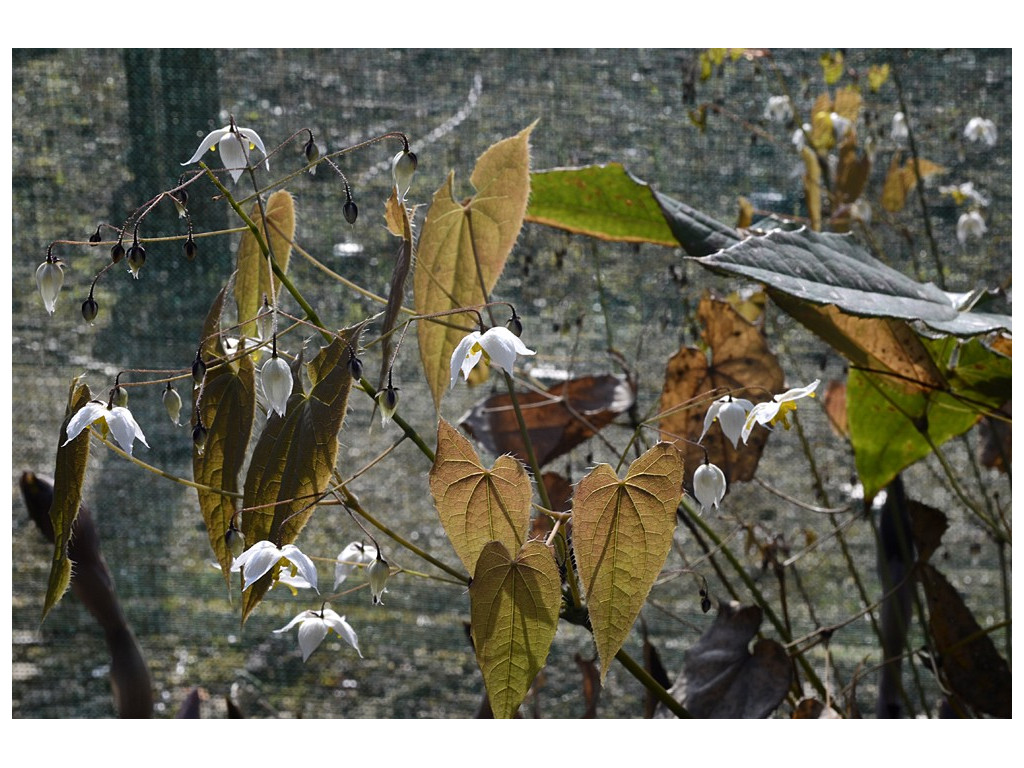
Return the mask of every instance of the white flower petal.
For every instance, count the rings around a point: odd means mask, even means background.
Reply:
[[[454,351],[450,363],[450,367],[451,379],[450,388],[454,388],[460,370],[462,371],[464,378],[468,377],[468,372],[478,361],[483,352],[477,352],[474,360],[467,368],[466,365],[470,358],[470,354],[473,347],[479,340],[481,335],[478,331],[473,331],[461,340]]]
[[[282,552],[271,541],[263,540],[256,543],[235,560],[235,564],[244,568],[243,572],[244,576],[243,590],[249,587],[272,569],[282,557]]]
[[[193,156],[187,161],[180,165],[188,165],[196,162],[211,148],[219,142],[230,129],[226,125],[224,128],[213,131],[206,136]]]
[[[702,512],[707,512],[713,508],[717,508],[726,493],[726,479],[721,469],[714,464],[706,463],[698,467],[694,474],[693,481],[694,495],[701,504]]]
[[[269,172],[269,159],[266,157],[267,153],[264,145],[260,137],[254,130],[246,128],[238,128],[239,134],[257,148],[259,149],[264,156],[264,163],[265,167]]]
[[[115,406],[105,414],[106,423],[115,440],[127,454],[132,455],[133,443],[136,438],[149,447],[144,434],[128,409],[120,406]]]
[[[492,364],[510,373],[513,373],[514,363],[517,355],[534,355],[534,351],[527,348],[523,342],[508,329],[502,325],[490,329],[481,336],[479,341],[480,345],[490,358]]]
[[[248,141],[229,132],[217,145],[221,153],[221,159],[225,169],[228,169],[233,181],[237,183],[245,168],[248,163]],[[243,151],[242,144],[246,144]]]
[[[97,401],[93,401],[88,403],[78,410],[69,422],[66,430],[67,438],[63,445],[67,445],[70,441],[74,439],[88,426],[93,423],[98,419],[103,418],[107,410],[105,405]]]
[[[317,611],[306,610],[294,617],[290,622],[280,629],[273,630],[274,633],[282,633],[288,631],[297,624],[306,620],[312,617],[317,617],[318,615]]]
[[[351,542],[340,552],[336,559],[334,583],[334,590],[362,564],[366,564],[376,559],[377,551],[373,545],[365,545],[360,542]]]
[[[294,544],[287,544],[280,551],[280,555],[288,560],[296,566],[299,575],[303,577],[314,589],[318,591],[318,582],[316,569],[311,559],[303,553]]]
[[[352,646],[362,659],[361,651],[358,646],[357,636],[354,630],[346,621],[344,616],[340,616],[332,610],[324,608],[323,613],[323,620],[327,626],[334,630],[338,635]]]
[[[780,403],[806,397],[812,395],[820,383],[820,379],[815,379],[812,383],[804,387],[791,389],[784,393],[775,396],[774,400]]]
[[[709,408],[704,419],[703,430],[697,442],[702,442],[710,427],[717,417],[719,411],[722,407],[723,403],[723,399],[720,399],[713,402]]]
[[[260,380],[263,391],[273,411],[283,418],[286,413],[288,400],[292,392],[293,380],[291,371],[286,361],[279,357],[275,356],[266,362],[261,370]]]
[[[298,631],[298,639],[304,662],[309,658],[326,636],[328,632],[328,626],[326,622],[313,612],[314,616],[308,618],[300,624]]]

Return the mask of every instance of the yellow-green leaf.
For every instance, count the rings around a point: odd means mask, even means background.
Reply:
[[[869,67],[868,76],[869,87],[872,92],[878,92],[881,87],[888,79],[890,71],[889,64],[886,63],[881,65],[873,65]]]
[[[471,609],[471,635],[493,713],[498,719],[514,716],[537,674],[544,665],[557,628],[561,598],[559,571],[551,551],[543,542],[533,541],[524,544],[514,560],[501,542],[494,541],[487,544],[480,554],[469,590]]]
[[[202,338],[206,340],[203,353],[207,368],[200,406],[202,422],[208,433],[202,453],[193,450],[193,476],[197,483],[231,493],[239,491],[239,475],[244,463],[254,420],[256,399],[254,366],[249,355],[228,363],[215,334],[219,329],[221,313],[227,290],[225,286],[212,305],[203,327]],[[209,539],[230,591],[230,567],[232,559],[225,537],[237,509],[237,498],[198,487],[197,496]],[[193,388],[192,411],[194,415],[199,389]]]
[[[612,660],[623,644],[666,559],[672,543],[677,508],[682,494],[683,461],[677,449],[670,443],[660,442],[633,462],[622,481],[608,464],[600,464],[578,484],[572,514],[574,552],[601,664],[602,682]]]
[[[811,230],[820,231],[821,225],[822,174],[818,158],[814,151],[805,146],[800,150],[805,166],[804,182],[805,198]]]
[[[337,435],[343,423],[352,379],[348,367],[348,345],[361,331],[361,326],[343,332],[335,340],[321,350],[306,367],[312,386],[310,393],[295,390],[289,399],[285,417],[271,416],[254,449],[244,486],[242,529],[247,547],[261,540],[270,540],[280,547],[293,542],[312,515],[318,501],[329,490],[338,450]],[[243,622],[262,598],[272,582],[272,571],[243,593]]]
[[[498,142],[481,155],[470,178],[477,194],[461,202],[454,198],[452,172],[434,195],[419,238],[414,275],[415,310],[421,315],[483,304],[495,286],[522,226],[530,190],[529,143],[533,124],[515,136]],[[422,321],[418,325],[420,356],[436,408],[450,380],[450,356],[466,331],[444,324]],[[445,321],[469,328],[476,327],[474,315],[445,317]]]
[[[531,482],[521,463],[509,455],[500,456],[491,469],[485,469],[470,442],[443,418],[438,423],[438,442],[434,463],[429,476],[431,492],[443,526],[457,554],[469,573],[473,573],[481,552],[490,541],[501,542],[509,551],[518,551],[526,537],[529,524],[532,494]]]
[[[835,84],[842,76],[844,69],[844,57],[841,51],[837,51],[829,53],[822,54],[820,58],[824,78],[826,83],[830,85]]]
[[[264,296],[271,297],[277,295],[280,284],[275,277],[272,291],[270,269],[254,235],[248,230],[241,235],[238,251],[235,295],[238,319],[242,324],[240,333],[251,338],[257,337],[257,328],[254,320],[262,306]],[[267,242],[277,264],[283,272],[287,271],[295,227],[294,201],[290,193],[284,190],[279,190],[271,194],[265,205],[270,237],[267,241],[260,215],[259,207],[254,205],[250,216]]]
[[[77,378],[71,382],[65,420],[62,424],[54,474],[53,501],[49,513],[54,535],[54,551],[42,615],[44,619],[51,609],[58,603],[70,584],[72,564],[68,556],[68,547],[72,533],[72,528],[80,507],[89,451],[90,429],[86,428],[76,438],[66,445],[66,429],[73,415],[91,400],[90,389]]]

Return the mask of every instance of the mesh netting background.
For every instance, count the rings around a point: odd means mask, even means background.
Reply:
[[[139,281],[116,269],[96,286],[100,314],[92,327],[83,323],[78,309],[108,251],[58,247],[69,268],[54,317],[45,316],[32,275],[52,239],[85,240],[101,221],[117,225],[137,206],[174,184],[201,137],[229,119],[258,130],[269,149],[307,127],[332,151],[394,129],[408,134],[421,162],[409,200],[425,205],[452,169],[460,195],[472,194],[468,180],[475,158],[491,144],[539,120],[531,138],[533,169],[618,161],[655,188],[731,224],[741,195],[782,216],[803,213],[802,171],[787,128],[764,120],[764,105],[785,81],[802,116],[824,89],[817,51],[775,51],[771,59],[729,61],[707,80],[699,78],[698,51],[206,51],[15,51],[13,62],[12,712],[15,717],[113,717],[105,639],[93,619],[71,593],[39,624],[52,550],[26,516],[17,481],[24,470],[51,475],[70,380],[83,372],[94,393],[103,393],[121,368],[188,368],[194,355],[203,316],[233,265],[237,234],[202,240],[195,264],[183,260],[180,242],[152,243]],[[311,601],[275,589],[243,628],[215,568],[193,491],[122,461],[93,441],[86,492],[123,607],[151,668],[157,717],[174,715],[195,686],[208,692],[204,715],[224,716],[227,695],[252,717],[464,717],[476,714],[484,691],[467,636],[468,598],[462,588],[409,576],[393,578],[384,608],[373,608],[364,589],[332,603],[358,631],[364,659],[333,637],[303,665],[293,634],[271,635]],[[526,225],[497,290],[521,309],[538,363],[581,373],[611,371],[592,267],[599,262],[614,316],[617,345],[639,372],[641,413],[656,404],[665,362],[678,347],[700,338],[692,316],[703,289],[733,290],[668,248],[602,243]],[[1011,57],[1009,51],[945,50],[907,53],[846,51],[847,84],[873,64],[891,62],[899,76],[921,155],[946,167],[926,188],[950,291],[1009,281],[1011,244]],[[342,162],[361,210],[355,228],[343,223],[343,184],[327,170],[293,179],[300,246],[332,269],[378,293],[387,293],[393,247],[381,224],[395,142],[357,152]],[[953,522],[939,561],[984,626],[1002,617],[995,548],[949,499],[935,468],[926,461],[906,474],[910,495],[944,509]],[[407,443],[352,486],[364,505],[419,545],[455,563],[427,492],[427,461]],[[671,676],[713,616],[702,614],[694,580],[678,575],[698,554],[682,533],[643,618]],[[824,546],[796,565],[812,607],[794,606],[795,636],[861,610],[835,546]],[[588,634],[563,623],[526,715],[574,717],[582,714],[580,658],[594,658]],[[133,390],[131,407],[150,440],[139,459],[190,479],[189,430],[170,425],[156,388]],[[792,383],[843,377],[843,361],[781,313],[770,310],[770,337]],[[824,521],[751,485],[732,488],[725,507],[799,547],[807,531],[826,532]],[[935,280],[916,205],[889,217],[875,205],[881,247],[892,264],[922,280]],[[378,310],[371,302],[332,282],[301,256],[292,256],[292,277],[331,325],[339,328]],[[804,419],[826,486],[838,504],[854,481],[852,457],[816,408]],[[858,129],[880,152],[870,180],[877,195],[892,148],[888,125],[898,108],[893,80],[872,94],[861,77],[866,109]],[[341,439],[343,463],[353,471],[388,447],[397,433],[369,428],[370,402],[355,396]],[[971,181],[989,197],[986,236],[962,249],[954,233],[959,210],[936,186]],[[831,647],[834,681],[847,686],[858,667],[879,659],[869,624],[860,620],[835,633]],[[433,436],[435,417],[411,342],[396,366],[405,417],[424,435]],[[774,441],[761,472],[786,492],[813,503],[813,487],[791,438]],[[303,534],[303,550],[329,558],[361,533],[338,508],[323,508]],[[643,688],[613,664],[598,707],[602,716],[633,717],[643,714]],[[865,519],[848,527],[850,549],[875,590],[873,533]],[[974,114],[994,119],[1000,139],[990,151],[962,141],[963,127]],[[233,226],[223,206],[192,196],[197,232]],[[578,449],[557,467],[579,480],[591,463],[609,458],[596,444]],[[274,177],[301,167],[301,140],[289,144],[270,161]],[[445,400],[442,413],[453,422],[484,392],[459,389]],[[171,210],[147,218],[145,237],[183,234]],[[1008,508],[1009,484],[994,474],[965,477],[966,485],[995,484]],[[862,710],[873,712],[874,675],[855,688]],[[689,116],[704,103],[716,105],[702,133]],[[918,709],[927,711],[939,694],[926,678]],[[975,448],[973,436],[948,448],[954,461]],[[418,570],[430,570],[397,549],[392,562]],[[821,674],[827,662],[823,647],[808,655]],[[634,630],[626,649],[639,659],[641,635]],[[736,526],[724,516],[714,523],[727,536]],[[707,568],[713,598],[726,597]]]

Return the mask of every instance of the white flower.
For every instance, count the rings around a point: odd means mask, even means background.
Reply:
[[[764,111],[764,117],[772,122],[785,123],[789,122],[793,116],[793,109],[789,97],[785,95],[773,96],[769,98]]]
[[[114,439],[128,455],[132,455],[134,439],[138,439],[149,448],[148,443],[140,427],[126,407],[116,406],[109,407],[100,401],[92,401],[83,406],[72,418],[67,427],[67,439],[63,445],[66,445],[90,425],[99,422],[105,437],[108,430],[113,435]]]
[[[837,144],[841,143],[852,127],[852,122],[848,119],[833,111],[830,115],[830,120],[835,136],[835,140]]]
[[[746,443],[755,424],[760,424],[764,426],[773,425],[781,421],[787,430],[789,426],[787,415],[789,411],[796,410],[796,400],[813,395],[821,380],[816,379],[806,387],[791,389],[784,393],[775,395],[773,400],[756,404],[748,414],[742,430],[742,439]]]
[[[378,553],[373,562],[367,567],[367,576],[371,590],[372,604],[377,605],[382,604],[382,594],[387,591],[385,587],[390,574],[390,566]]]
[[[896,112],[892,118],[891,133],[891,138],[895,141],[900,142],[909,137],[909,129],[903,112]]]
[[[402,150],[394,156],[392,163],[393,179],[398,196],[403,201],[409,189],[417,166],[417,158],[415,154],[407,150]]]
[[[957,223],[957,238],[961,245],[965,245],[970,236],[981,238],[987,230],[984,220],[978,211],[973,210],[961,215]]]
[[[812,126],[808,123],[804,123],[801,128],[795,130],[792,135],[791,142],[798,151],[802,151],[806,144],[806,137],[812,132]]]
[[[243,569],[244,580],[243,590],[247,589],[273,568],[282,559],[288,560],[300,576],[314,589],[318,591],[316,570],[312,560],[291,543],[279,548],[267,539],[255,543],[232,562],[231,571],[236,572]]]
[[[261,385],[272,409],[281,417],[285,416],[288,400],[292,392],[293,380],[290,368],[284,360],[275,355],[266,362],[261,370]]]
[[[308,589],[314,587],[306,579],[299,575],[294,575],[282,572],[279,576],[274,586],[280,585],[288,587],[293,596],[297,595],[299,589]]]
[[[702,442],[713,422],[717,419],[726,438],[733,442],[734,448],[738,448],[738,442],[747,414],[753,407],[753,403],[745,399],[737,398],[728,395],[713,402],[709,408],[705,417],[703,431],[698,442]]]
[[[399,400],[398,391],[389,381],[388,386],[378,392],[376,396],[376,400],[381,412],[381,425],[385,426],[390,423],[396,413]]]
[[[694,495],[701,504],[702,513],[707,513],[712,507],[717,508],[724,496],[727,488],[726,480],[723,472],[717,465],[706,463],[698,467],[694,473],[693,480]]]
[[[965,182],[958,185],[946,185],[938,187],[940,194],[949,194],[954,200],[957,205],[963,204],[966,200],[982,207],[987,207],[991,201],[974,188],[973,182]]]
[[[179,417],[182,404],[181,399],[176,390],[172,388],[168,381],[162,396],[162,401],[170,419],[175,426],[179,426]]]
[[[872,217],[872,209],[870,203],[862,198],[859,198],[849,205],[849,214],[851,219],[857,220],[869,225]]]
[[[237,135],[232,132],[232,125],[213,131],[206,136],[191,159],[181,165],[189,165],[199,160],[205,152],[219,147],[224,167],[228,169],[234,183],[239,179],[248,163],[249,152],[258,148],[266,157],[266,151],[263,143],[258,134],[252,129],[236,127]],[[269,160],[264,160],[266,168],[269,172]]]
[[[980,141],[989,147],[994,146],[997,140],[997,132],[995,124],[990,120],[976,116],[970,119],[966,126],[963,134],[966,139],[972,143]]]
[[[375,560],[377,556],[377,549],[372,545],[367,545],[360,542],[351,542],[340,552],[336,559],[334,582],[335,591],[358,567],[367,565]]]
[[[36,269],[36,276],[37,286],[46,309],[51,316],[54,312],[56,300],[64,280],[62,262],[48,258]]]
[[[474,331],[462,339],[453,353],[451,360],[451,387],[454,388],[460,369],[464,379],[468,379],[469,373],[482,357],[489,363],[511,374],[517,355],[534,355],[535,351],[528,349],[518,337],[505,327],[496,326],[483,333]]]
[[[320,611],[308,610],[304,611],[292,619],[286,626],[272,632],[281,633],[288,631],[298,623],[298,639],[304,662],[309,658],[331,630],[355,648],[361,657],[356,634],[352,627],[347,623],[344,616],[340,616],[331,609],[324,607]]]

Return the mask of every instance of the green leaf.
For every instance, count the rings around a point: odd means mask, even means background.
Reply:
[[[652,189],[631,174],[619,163],[574,168],[544,170],[532,173],[530,198],[526,220],[609,241],[649,242],[672,247],[679,245],[667,223]]]
[[[697,259],[703,266],[726,275],[736,275],[763,283],[772,291],[819,305],[834,305],[844,312],[860,317],[886,317],[921,321],[933,329],[959,336],[971,336],[1012,327],[1012,318],[1005,316],[961,311],[955,295],[946,293],[930,283],[919,283],[878,261],[851,236],[813,232],[803,229],[793,232],[777,230],[761,237],[749,238],[721,252]]]
[[[1011,397],[1012,361],[987,349],[977,338],[960,345],[955,339],[947,338],[935,341],[925,339],[924,343],[936,362],[950,361],[956,349],[958,357],[949,374],[947,388],[907,391],[891,378],[855,369],[850,370],[847,386],[847,412],[850,436],[855,455],[855,464],[867,498],[871,498],[905,468],[931,452],[930,440],[936,446],[970,429],[982,415],[996,410]]]
[[[578,484],[573,503],[572,518],[574,552],[601,664],[602,682],[612,660],[621,647],[665,562],[672,543],[677,508],[682,494],[683,460],[674,445],[661,441],[634,461],[622,481],[608,464],[600,464]]]
[[[255,414],[256,395],[254,366],[248,354],[229,363],[223,352],[218,337],[213,336],[220,329],[220,318],[228,287],[226,286],[213,303],[203,326],[202,338],[206,340],[203,353],[207,368],[200,407],[202,422],[208,433],[202,453],[193,450],[193,476],[196,483],[236,494],[239,489],[239,476],[245,460]],[[232,555],[228,548],[225,536],[237,511],[237,498],[202,488],[197,488],[199,504],[210,542],[230,592]],[[193,388],[192,411],[194,415],[199,389]]]
[[[532,488],[529,477],[519,460],[507,455],[499,456],[492,469],[485,469],[470,442],[445,420],[440,418],[438,425],[438,442],[434,462],[429,475],[430,488],[441,522],[457,554],[470,574],[475,570],[480,553],[489,542],[500,541],[509,551],[518,551],[525,539],[530,519]]]
[[[415,307],[417,314],[425,315],[484,303],[497,281],[521,229],[530,192],[529,141],[532,124],[515,136],[498,142],[481,155],[470,178],[477,194],[461,203],[454,198],[452,173],[435,193],[419,238],[414,273]],[[417,324],[421,360],[436,408],[450,381],[450,356],[466,331],[440,323],[422,321]],[[475,328],[475,315],[447,316],[446,322]]]
[[[494,541],[487,544],[481,552],[469,590],[471,609],[471,635],[493,713],[498,718],[509,718],[514,716],[537,674],[544,665],[557,628],[561,598],[559,571],[551,550],[540,541],[526,542],[513,560],[502,542]]]
[[[242,529],[247,547],[261,540],[270,540],[280,547],[293,542],[312,515],[316,505],[329,488],[338,452],[337,436],[344,420],[351,383],[347,362],[348,344],[361,332],[361,325],[346,331],[319,352],[306,368],[312,385],[311,392],[294,391],[289,399],[285,417],[271,415],[255,446],[245,480],[242,519]],[[274,572],[270,572],[244,592],[242,617],[244,621],[260,601],[272,583]]]
[[[62,424],[54,474],[53,501],[49,513],[54,535],[54,551],[42,615],[42,620],[59,601],[68,588],[71,578],[72,564],[68,556],[68,548],[72,534],[72,527],[79,512],[89,451],[90,429],[86,428],[76,438],[66,445],[67,436],[66,429],[73,415],[91,400],[89,387],[76,378],[71,382],[65,420]]]
[[[272,302],[281,285],[276,278],[271,290],[271,275],[267,260],[263,255],[255,237],[250,231],[246,230],[241,236],[238,249],[235,297],[241,334],[250,338],[258,337],[257,327],[254,320],[262,306],[264,295]],[[279,190],[271,194],[265,205],[270,237],[267,241],[258,205],[254,205],[250,215],[270,248],[276,262],[282,271],[287,271],[295,228],[295,217],[294,202],[290,192]]]

